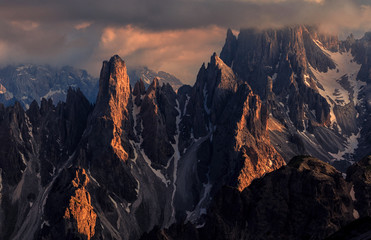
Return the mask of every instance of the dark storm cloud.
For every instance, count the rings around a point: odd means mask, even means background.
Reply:
[[[93,21],[100,24],[121,26],[131,24],[144,28],[158,30],[202,27],[212,25],[237,28],[241,26],[272,25],[272,23],[282,25],[296,23],[317,23],[324,20],[329,20],[326,15],[334,11],[338,11],[344,8],[358,8],[364,1],[339,0],[315,1],[296,0],[278,1],[271,0],[253,1],[245,0],[235,1],[202,0],[194,1],[166,0],[127,0],[123,1],[115,0],[104,1],[98,0],[32,1],[7,1],[0,3],[0,18],[8,20],[28,20],[46,22],[56,22],[65,21],[69,22],[80,21]]]
[[[320,24],[323,30],[335,33],[353,31],[362,32],[371,28],[371,9],[366,0],[217,0],[127,0],[123,1],[115,0],[67,0],[61,1],[51,0],[47,1],[35,0],[1,0],[0,5],[0,64],[26,62],[59,65],[67,64],[86,68],[95,74],[99,71],[101,61],[110,57],[111,54],[120,53],[129,63],[148,65],[156,68],[173,72],[187,82],[192,82],[202,61],[206,61],[212,52],[219,51],[224,41],[226,28],[230,27],[236,30],[247,27],[278,27],[290,24]]]

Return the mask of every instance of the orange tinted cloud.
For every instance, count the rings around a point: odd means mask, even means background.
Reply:
[[[100,59],[107,59],[114,54],[119,54],[126,62],[128,66],[145,65],[155,70],[162,70],[173,74],[180,78],[183,82],[190,84],[194,82],[197,73],[203,61],[207,62],[214,51],[219,52],[225,39],[226,29],[215,26],[204,28],[181,30],[171,30],[156,32],[145,30],[131,25],[124,27],[106,27],[103,31],[98,49],[93,55],[97,56],[92,61]],[[99,69],[98,65],[92,69]]]

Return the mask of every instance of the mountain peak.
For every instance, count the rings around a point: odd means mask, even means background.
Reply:
[[[127,107],[129,100],[131,91],[127,69],[125,63],[118,55],[114,55],[109,62],[105,61],[103,63],[99,83],[99,91],[94,112],[94,116],[101,116],[110,121],[112,121],[113,127],[113,138],[111,144],[114,151],[119,158],[123,160],[127,160],[128,155],[122,146],[121,140],[122,130],[122,123],[128,119],[128,112]]]
[[[133,94],[134,96],[143,95],[145,92],[145,85],[141,77],[139,80],[140,81],[137,81],[134,87]]]
[[[121,62],[125,63],[124,62],[120,56],[116,54],[110,58],[110,62],[115,62],[116,61]]]
[[[235,37],[231,29],[229,28],[228,27],[227,34],[227,39],[230,39],[234,37],[235,39]]]
[[[97,106],[104,102],[106,104],[110,97],[121,97],[119,93],[124,93],[124,98],[128,98],[130,94],[130,89],[129,78],[127,73],[127,69],[125,63],[118,55],[114,55],[109,61],[104,61],[103,64],[100,75],[99,84],[99,90],[97,100]]]
[[[214,66],[217,64],[219,58],[217,54],[215,53],[217,52],[214,52],[210,59],[210,64]]]
[[[237,47],[237,38],[233,33],[231,29],[228,29],[227,31],[226,40],[225,44],[220,54],[221,59],[229,66],[231,66]]]
[[[150,92],[152,90],[156,90],[156,89],[159,85],[159,81],[157,77],[155,78],[154,78],[152,82],[148,88],[148,92]]]
[[[210,59],[210,65],[213,66],[218,66],[218,68],[223,69],[223,68],[227,67],[223,60],[217,55],[218,54],[214,52]],[[225,67],[223,67],[224,65]]]

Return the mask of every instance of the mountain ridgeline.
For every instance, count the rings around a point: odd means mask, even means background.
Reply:
[[[68,66],[57,68],[46,65],[24,64],[19,65],[10,65],[0,69],[0,102],[4,103],[6,106],[13,105],[17,100],[24,108],[28,108],[34,99],[40,104],[42,98],[51,99],[57,104],[59,101],[66,102],[67,88],[71,87],[77,89],[79,87],[90,102],[95,102],[98,86],[97,79],[88,74],[85,70],[81,70]]]
[[[370,42],[370,34],[366,33],[364,37],[358,40],[351,35],[344,41],[340,41],[337,37],[321,34],[315,27],[295,26],[272,30],[258,30],[252,29],[242,30],[237,38],[228,30],[225,46],[221,53],[221,58],[241,80],[248,83],[255,93],[259,95],[269,109],[270,115],[268,126],[272,143],[286,161],[299,154],[309,154],[331,163],[343,171],[353,162],[370,153],[370,91],[371,72],[369,58],[371,53]]]
[[[1,110],[2,140],[1,182],[2,204],[1,237],[7,239],[63,239],[76,237],[91,238],[137,239],[155,226],[169,226],[176,222],[188,220],[197,223],[205,213],[214,194],[224,185],[234,186],[242,190],[253,180],[284,165],[284,161],[269,142],[267,127],[268,114],[260,99],[246,83],[238,83],[232,71],[214,54],[207,68],[202,67],[195,87],[183,87],[176,94],[169,84],[160,85],[156,78],[146,90],[143,82],[139,81],[131,91],[125,63],[118,55],[103,63],[99,83],[99,91],[95,106],[91,105],[79,90],[69,89],[66,102],[53,105],[52,101],[43,99],[40,108],[35,100],[25,112],[19,103]]]
[[[370,157],[353,164],[360,156],[369,154],[371,139],[369,121],[371,121],[370,66],[369,60],[371,39],[368,34],[358,41],[351,37],[344,41],[318,33],[315,28],[297,26],[274,30],[241,30],[238,38],[228,31],[225,45],[219,57],[213,53],[209,63],[201,66],[194,86],[183,85],[176,92],[169,83],[160,83],[156,77],[148,86],[140,79],[132,88],[125,62],[117,54],[102,64],[97,101],[93,106],[80,90],[69,88],[65,101],[54,105],[52,99],[31,102],[26,111],[19,102],[7,107],[0,104],[0,239],[147,239],[298,239],[324,239],[356,219],[361,220],[370,214]],[[350,165],[346,180],[334,166],[343,171]],[[303,154],[315,157],[304,156],[291,158]]]

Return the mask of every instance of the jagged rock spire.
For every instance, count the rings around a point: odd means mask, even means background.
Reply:
[[[104,61],[103,64],[100,75],[99,84],[99,90],[97,100],[97,106],[102,105],[100,104],[106,105],[110,99],[116,99],[116,102],[121,102],[118,100],[123,100],[126,104],[130,95],[130,88],[129,79],[125,62],[117,55],[115,55],[108,61]]]
[[[125,63],[118,55],[114,55],[108,62],[104,60],[100,76],[99,85],[99,91],[95,108],[93,114],[96,117],[103,117],[109,121],[113,126],[112,132],[113,136],[111,143],[111,145],[114,151],[119,158],[125,161],[128,157],[128,153],[124,150],[122,142],[123,127],[125,122],[129,122],[128,119],[129,118],[128,105],[131,91],[127,69]]]
[[[228,29],[227,31],[226,40],[225,44],[220,54],[220,58],[225,62],[225,64],[231,67],[232,63],[234,59],[234,56],[236,52],[237,48],[237,39],[235,35],[233,33],[231,29]]]

